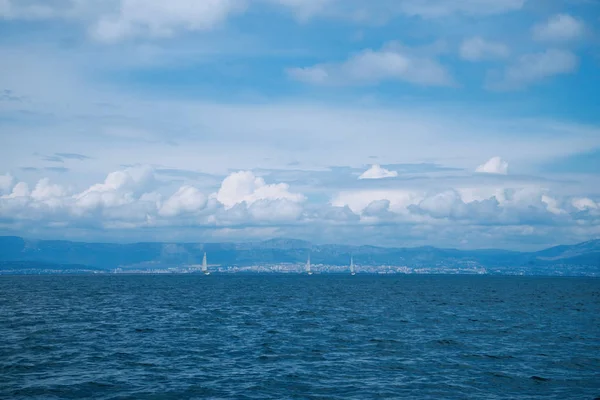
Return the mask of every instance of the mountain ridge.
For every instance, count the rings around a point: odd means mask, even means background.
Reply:
[[[258,242],[236,243],[225,242],[199,243],[143,242],[122,244],[78,242],[62,240],[49,240],[27,239],[16,236],[0,236],[0,262],[6,263],[33,262],[61,265],[75,265],[106,270],[117,268],[133,269],[145,265],[173,267],[200,263],[204,252],[208,252],[210,262],[228,266],[246,266],[260,264],[302,264],[310,253],[313,264],[340,266],[347,265],[352,254],[355,263],[365,266],[387,265],[414,268],[457,268],[467,265],[476,268],[494,268],[499,271],[520,267],[526,271],[547,271],[560,272],[557,268],[567,266],[569,270],[584,270],[596,274],[600,269],[600,239],[592,240],[572,245],[560,245],[534,252],[522,252],[498,249],[464,250],[429,246],[413,247],[397,247],[361,246],[330,244],[316,245],[304,240],[285,238],[276,238]]]

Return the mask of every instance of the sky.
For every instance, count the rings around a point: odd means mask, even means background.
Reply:
[[[600,238],[600,0],[0,0],[0,235],[20,235],[28,238],[115,242],[162,241],[209,242],[241,242],[283,237],[326,243],[409,247],[425,245],[466,249],[491,248],[530,250]]]

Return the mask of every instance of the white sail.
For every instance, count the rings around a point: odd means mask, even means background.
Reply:
[[[351,275],[355,275],[355,267],[353,262],[353,258],[351,255],[350,265],[350,269]]]
[[[306,265],[306,271],[308,275],[312,275],[311,267],[310,256],[309,254],[308,259]]]
[[[207,275],[211,273],[208,270],[207,259],[206,252],[204,252],[204,253],[201,270],[202,270],[203,273]]]

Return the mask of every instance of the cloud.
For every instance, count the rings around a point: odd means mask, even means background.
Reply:
[[[491,2],[487,0],[467,0],[457,1],[435,0],[382,0],[366,3],[362,0],[263,0],[269,3],[279,5],[290,9],[298,19],[302,21],[315,17],[328,17],[348,20],[358,22],[366,22],[386,20],[398,15],[403,15],[411,17],[432,18],[446,17],[455,14],[461,14],[473,16],[481,16],[497,14],[518,10],[523,7],[525,0],[498,0]]]
[[[374,164],[367,170],[360,175],[358,179],[378,179],[389,178],[398,176],[398,171],[391,171],[381,167],[380,165]]]
[[[575,71],[579,64],[579,60],[577,56],[568,50],[550,49],[543,52],[527,54],[522,56],[514,63],[507,67],[499,80],[488,84],[489,89],[505,90],[518,89],[544,80],[557,75],[562,75],[571,73]]]
[[[299,219],[303,212],[304,208],[296,199],[280,198],[281,197],[273,199],[259,199],[249,204],[248,211],[254,220],[264,222],[287,222]]]
[[[52,162],[62,163],[63,161],[64,160],[60,157],[56,156],[44,156],[41,158],[45,161]]]
[[[134,203],[139,195],[150,191],[155,182],[153,170],[149,167],[143,166],[141,167],[133,167],[122,170],[109,173],[103,183],[94,184],[91,187],[75,196],[76,205],[80,213],[84,213],[90,210],[116,207]]]
[[[207,197],[196,188],[191,186],[186,185],[179,188],[177,192],[167,199],[167,200],[160,208],[158,212],[159,215],[167,217],[173,217],[185,213],[193,213],[203,209],[207,202]]]
[[[28,197],[30,193],[29,187],[27,183],[23,182],[18,182],[12,189],[11,193],[7,195],[1,196],[4,198],[17,198]]]
[[[250,205],[260,200],[287,200],[293,202],[303,202],[306,198],[301,194],[289,192],[289,185],[284,183],[274,184],[266,184],[263,178],[257,177],[250,171],[240,171],[229,175],[224,179],[219,190],[216,195],[216,199],[228,209],[238,204],[243,203]]]
[[[589,198],[575,198],[571,201],[573,206],[577,209],[582,211],[587,210],[596,210],[600,209],[600,203],[596,203],[596,202]]]
[[[470,61],[477,61],[499,59],[508,57],[510,53],[509,47],[502,43],[487,41],[480,37],[472,37],[463,41],[460,47],[460,51],[459,51],[461,58]]]
[[[30,195],[31,199],[38,204],[42,204],[54,208],[60,208],[63,204],[63,198],[68,195],[67,190],[61,186],[56,184],[52,184],[48,178],[42,178],[36,185]]]
[[[411,15],[415,15],[428,18],[437,17],[443,17],[451,14],[458,13],[469,15],[491,15],[520,10],[527,0],[497,0],[493,1],[485,0],[469,0],[457,1],[435,0],[406,0],[398,3],[398,7],[406,14]]]
[[[505,13],[521,9],[526,0],[465,0],[454,2],[443,0],[380,0],[366,4],[363,0],[196,0],[175,0],[168,2],[155,0],[0,0],[0,18],[34,20],[60,18],[80,19],[95,22],[93,31],[99,38],[110,39],[119,39],[131,34],[144,32],[162,35],[174,31],[178,24],[180,29],[201,29],[213,27],[221,22],[229,15],[242,10],[247,6],[257,7],[265,3],[274,5],[290,10],[298,20],[304,21],[312,17],[323,16],[361,22],[388,19],[396,15],[417,16],[424,18],[435,18],[458,14],[481,16]]]
[[[439,187],[397,189],[390,186],[375,190],[356,189],[336,192],[329,202],[312,201],[283,183],[269,184],[249,171],[234,172],[225,178],[215,193],[204,193],[194,186],[184,185],[172,191],[153,178],[153,169],[141,166],[110,172],[104,180],[78,193],[43,178],[30,190],[27,183],[20,182],[0,197],[0,230],[13,233],[54,232],[53,236],[73,235],[109,239],[115,235],[140,239],[139,235],[150,234],[154,240],[231,240],[266,239],[281,235],[311,239],[316,242],[328,241],[400,245],[430,244],[452,246],[467,238],[481,246],[499,246],[500,241],[517,234],[541,240],[548,234],[580,239],[593,234],[600,221],[600,202],[594,197],[564,195],[534,184],[525,185],[498,181],[495,186],[456,186],[448,189],[446,181]],[[486,234],[478,238],[472,233]]]
[[[581,38],[585,32],[585,25],[582,21],[567,14],[559,14],[552,17],[547,21],[545,23],[534,26],[532,30],[534,39],[539,41],[562,42],[575,40]]]
[[[380,189],[376,190],[358,190],[342,191],[333,196],[331,200],[332,206],[341,207],[347,206],[355,213],[359,214],[370,207],[375,202],[386,201],[390,211],[399,214],[405,214],[409,205],[417,203],[424,198],[425,192],[421,190],[387,189]]]
[[[501,158],[496,156],[491,158],[485,163],[477,167],[475,171],[482,173],[499,174],[506,175],[508,172],[508,163]]]
[[[70,1],[65,2],[63,1],[58,2],[38,1],[6,0],[0,0],[0,18],[7,19],[18,19],[33,20],[54,18],[61,15],[71,7]]]
[[[403,81],[419,85],[430,86],[453,86],[454,82],[448,71],[435,59],[430,56],[405,47],[397,43],[392,42],[385,45],[379,50],[368,49],[351,56],[348,60],[340,63],[334,63],[318,64],[311,67],[297,68],[291,68],[287,70],[289,76],[293,79],[303,82],[316,85],[372,85],[387,81]]]
[[[12,90],[4,89],[5,90],[0,90],[0,101],[13,102],[22,102],[25,100],[24,97],[18,96],[14,94]]]
[[[590,228],[600,216],[595,214],[598,204],[590,198],[575,198],[571,199],[552,194],[546,188],[532,186],[530,187],[497,187],[475,196],[472,189],[464,188],[430,190],[426,192],[398,190],[376,191],[359,190],[341,193],[332,200],[332,204],[341,207],[347,206],[355,213],[360,215],[360,222],[364,224],[407,226],[416,225],[430,229],[448,229],[454,221],[462,221],[464,229],[473,229],[477,226],[499,227],[512,226],[555,226],[559,229],[580,224]]]
[[[180,31],[198,31],[209,30],[220,24],[230,15],[244,10],[246,1],[240,0],[169,0],[168,2],[160,0],[120,0],[118,12],[113,15],[101,17],[91,30],[92,37],[103,42],[114,42],[129,37],[145,35],[153,37],[169,37]]]
[[[59,157],[63,159],[70,159],[83,161],[84,160],[88,160],[92,158],[85,155],[74,153],[55,153],[55,156]]]

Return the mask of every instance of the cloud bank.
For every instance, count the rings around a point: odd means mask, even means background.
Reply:
[[[588,235],[600,235],[600,201],[589,197],[560,195],[538,185],[495,182],[492,186],[470,187],[464,184],[455,188],[401,189],[392,187],[377,189],[342,189],[334,192],[328,202],[313,200],[284,183],[268,183],[250,171],[240,171],[229,174],[214,192],[204,192],[193,185],[183,185],[171,192],[167,191],[154,170],[146,165],[110,172],[104,180],[78,192],[51,182],[48,178],[40,179],[31,190],[27,183],[3,179],[3,194],[0,198],[0,228],[18,233],[60,228],[64,235],[82,230],[127,236],[127,232],[154,231],[158,235],[166,228],[181,230],[180,240],[188,240],[196,234],[206,238],[218,238],[225,228],[229,232],[246,232],[250,229],[260,229],[253,234],[259,239],[288,234],[298,237],[311,237],[316,243],[334,239],[352,242],[376,243],[382,233],[400,229],[411,235],[427,227],[439,229],[432,242],[458,245],[462,239],[471,237],[471,232],[491,229],[499,236],[514,237],[517,226],[521,235],[547,241],[556,234],[575,239]],[[478,169],[493,174],[506,173],[507,164],[498,158],[493,158]],[[419,241],[402,236],[402,240]]]

